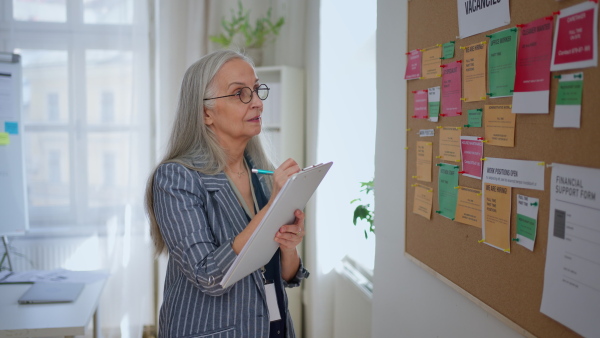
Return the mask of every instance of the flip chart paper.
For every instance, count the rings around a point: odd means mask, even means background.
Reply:
[[[549,114],[550,67],[552,50],[552,35],[553,21],[542,18],[524,25],[520,30],[516,68],[515,83],[512,107],[512,113]]]
[[[483,212],[482,237],[485,243],[503,251],[510,252],[510,226],[511,204],[512,188],[506,186],[488,183],[484,183],[483,196],[483,204],[482,208]]]
[[[473,110],[468,110],[468,127],[482,127],[482,120],[483,110],[481,109],[471,109]]]
[[[461,143],[462,165],[462,169],[463,175],[479,179],[481,179],[482,175],[482,170],[483,146],[483,142],[476,137],[472,136],[460,136]]]
[[[570,74],[563,74],[559,80],[557,94],[555,110],[554,127],[557,128],[580,128],[583,82],[583,73]]]
[[[457,0],[459,30],[460,38],[464,38],[496,28],[510,24],[510,20],[509,1],[505,0]]]
[[[431,219],[431,213],[433,201],[433,191],[429,188],[424,187],[420,186],[415,187],[415,191],[413,207],[413,213],[420,215],[424,217],[429,220]]]
[[[496,158],[486,157],[483,170],[483,182],[488,182],[518,188],[538,190],[544,191],[544,183],[545,165],[540,165],[541,162],[509,159]]]
[[[488,142],[488,145],[510,147],[514,147],[515,142],[514,138],[515,132],[516,115],[511,113],[511,106],[505,105],[486,105],[484,114],[485,132],[485,138]]]
[[[454,62],[444,66],[442,73],[442,83],[441,114],[445,114],[442,116],[457,116],[462,112],[461,91],[462,93],[461,74],[461,63]]]
[[[4,70],[0,73],[0,119],[9,120],[15,120],[17,116],[13,108],[14,106],[15,93],[14,92],[14,77],[12,73],[8,71]]]
[[[554,37],[551,66],[551,71],[555,71],[580,68],[593,67],[597,66],[598,52],[598,4],[591,1],[586,1],[579,4],[561,10],[557,18],[556,31]]]
[[[465,102],[473,102],[486,100],[486,45],[481,43],[477,43],[472,45],[464,47],[464,57],[463,78],[464,84],[463,95]]]
[[[427,90],[419,90],[414,92],[414,96],[413,113],[412,118],[428,118],[428,95]]]
[[[481,228],[482,203],[481,190],[463,187],[458,190],[458,197],[455,221],[465,224]]]
[[[449,161],[460,162],[460,144],[461,130],[457,128],[444,127],[441,128],[439,133],[440,143],[439,147],[440,155],[444,161]]]
[[[525,247],[531,251],[533,251],[537,232],[537,224],[539,204],[539,199],[518,194],[517,197],[517,223],[516,227],[517,239],[518,239],[517,244]]]
[[[489,85],[489,94],[490,98],[494,98],[512,96],[513,94],[515,77],[517,37],[516,28],[511,28],[492,34],[489,43],[488,75]]]
[[[596,337],[600,331],[600,252],[600,182],[600,169],[596,169],[553,163],[551,179],[548,235],[541,312],[568,327],[584,337]]]
[[[454,57],[455,49],[455,42],[453,41],[449,41],[451,42],[444,43],[442,49],[443,47],[443,54],[442,59],[450,59]]]
[[[428,110],[429,120],[433,122],[438,122],[439,115],[440,111],[440,87],[439,86],[435,87],[428,88]]]
[[[438,181],[438,202],[440,209],[438,213],[443,216],[448,218],[454,220],[456,211],[458,190],[454,188],[458,186],[458,166],[441,163],[439,168]]]
[[[424,50],[422,53],[422,78],[426,79],[437,78],[441,75],[441,67],[440,69],[441,62],[440,58],[441,56],[442,48],[439,46],[434,46]]]
[[[408,58],[406,67],[405,76],[405,80],[417,79],[421,77],[421,52],[418,50],[413,50],[408,54]]]
[[[431,142],[419,141],[417,142],[416,163],[416,170],[417,180],[427,182],[432,182],[432,149],[433,147]]]

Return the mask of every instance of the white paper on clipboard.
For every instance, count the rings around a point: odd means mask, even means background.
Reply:
[[[292,224],[294,220],[294,211],[298,209],[302,210],[334,162],[329,162],[307,168],[291,176],[279,192],[265,216],[234,261],[220,283],[223,288],[229,287],[241,279],[268,263],[280,245],[274,239],[277,232],[282,225]]]

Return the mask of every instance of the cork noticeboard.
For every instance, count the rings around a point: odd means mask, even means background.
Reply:
[[[543,191],[518,188],[512,188],[511,238],[516,237],[516,194],[538,198],[540,202],[536,242],[534,252],[512,242],[509,254],[478,242],[482,235],[480,228],[456,222],[433,212],[430,220],[413,212],[414,183],[430,186],[434,191],[433,210],[438,210],[437,191],[438,174],[435,155],[439,153],[439,127],[461,127],[467,124],[467,114],[453,117],[440,117],[439,123],[413,117],[413,92],[443,85],[441,78],[407,80],[407,134],[406,221],[405,254],[412,260],[526,336],[547,337],[578,337],[577,333],[540,312],[544,279],[549,216],[551,168],[545,168],[545,187]],[[553,128],[558,79],[551,77],[550,114],[516,114],[515,147],[484,145],[484,156],[488,157],[570,164],[583,167],[600,168],[600,107],[600,68],[593,67],[581,69],[552,72],[551,76],[583,71],[584,79],[580,128]],[[442,65],[464,59],[461,47],[487,40],[486,35],[545,17],[583,1],[526,0],[510,2],[510,24],[502,27],[462,39],[458,38],[457,0],[408,0],[408,51],[425,48],[455,40],[455,54],[453,59],[442,60]],[[420,182],[413,178],[416,172],[417,145],[419,141],[433,142],[433,162],[432,183]],[[482,108],[486,105],[512,105],[512,97],[488,98],[483,102],[461,102],[463,111]],[[459,179],[459,186],[481,189],[481,180],[461,175]],[[462,128],[462,136],[484,137],[484,128]],[[435,137],[420,137],[417,132],[424,129],[435,129]]]

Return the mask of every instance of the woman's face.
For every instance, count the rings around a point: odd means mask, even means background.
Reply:
[[[222,146],[226,148],[243,144],[243,147],[254,136],[258,135],[261,130],[261,116],[263,109],[263,102],[259,99],[257,94],[253,91],[252,100],[248,103],[243,103],[237,95],[222,98],[214,99],[214,105],[212,109],[204,108],[204,122],[216,135]],[[216,88],[216,97],[235,94],[240,92],[244,87],[248,87],[255,91],[259,84],[253,67],[248,63],[241,59],[234,59],[225,63],[215,76],[214,80],[214,84]]]

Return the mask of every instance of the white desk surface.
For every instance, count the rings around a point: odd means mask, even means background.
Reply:
[[[0,284],[0,337],[35,337],[84,335],[87,327],[98,306],[100,295],[107,279],[104,279],[87,284],[75,302],[69,303],[45,304],[19,304],[18,299],[33,284]]]

